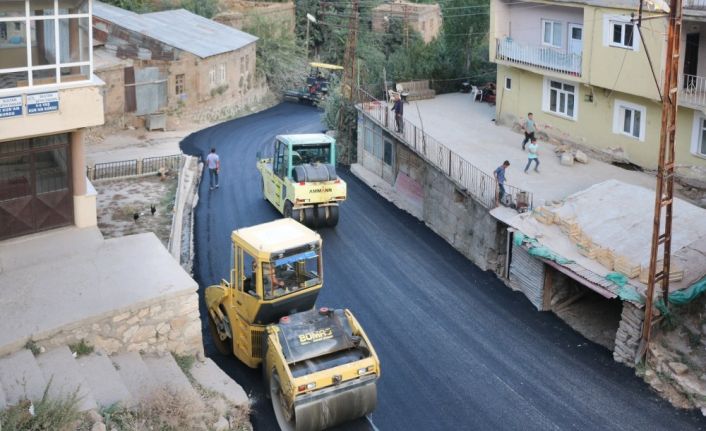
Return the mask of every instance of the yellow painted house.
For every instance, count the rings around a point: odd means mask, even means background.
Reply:
[[[497,63],[497,120],[500,124],[513,125],[524,121],[528,112],[532,112],[540,129],[551,141],[570,144],[604,153],[649,169],[656,168],[660,133],[661,111],[660,95],[665,65],[667,17],[644,19],[640,28],[630,19],[638,14],[639,0],[593,0],[537,1],[490,0],[490,60]],[[681,53],[676,161],[682,167],[706,167],[706,0],[684,0]],[[645,17],[657,16],[646,12]]]

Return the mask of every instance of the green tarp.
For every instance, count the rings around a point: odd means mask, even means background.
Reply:
[[[569,264],[574,262],[563,257],[555,253],[548,248],[539,244],[536,239],[525,235],[520,232],[514,232],[514,241],[515,245],[520,246],[524,243],[528,244],[529,248],[528,251],[530,255],[540,257],[554,261],[560,264]]]

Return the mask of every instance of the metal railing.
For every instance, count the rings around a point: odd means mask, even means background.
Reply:
[[[683,0],[683,8],[686,9],[695,9],[706,10],[706,0]]]
[[[679,89],[680,89],[678,101],[682,103],[704,107],[706,104],[706,77],[684,74],[680,76]]]
[[[380,101],[360,89],[358,100],[364,101],[357,106],[359,110],[401,140],[419,156],[448,176],[457,186],[462,191],[469,194],[485,207],[491,209],[498,206],[498,187],[496,179],[472,164],[412,123],[402,119],[402,133],[396,132],[395,116],[390,113],[387,103]],[[531,210],[533,197],[531,193],[505,183],[506,194],[511,196],[510,203],[518,206],[524,202]]]
[[[183,160],[183,154],[147,158],[101,163],[86,167],[86,174],[90,181],[154,174],[158,173],[163,168],[173,171],[179,169]]]
[[[496,60],[505,61],[517,64],[533,66],[542,69],[574,76],[581,76],[582,68],[582,55],[568,52],[545,46],[533,46],[521,44],[509,38],[504,38],[500,39],[496,39]]]
[[[173,155],[156,157],[146,158],[142,160],[142,173],[145,174],[155,173],[159,172],[163,168],[169,170],[176,170],[180,168],[182,161],[182,154]]]

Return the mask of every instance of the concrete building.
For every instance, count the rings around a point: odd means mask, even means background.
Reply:
[[[650,169],[656,168],[661,122],[661,105],[660,98],[665,62],[667,18],[643,20],[641,35],[630,16],[638,11],[639,1],[574,0],[564,1],[530,1],[490,0],[490,60],[497,63],[497,119],[500,124],[515,125],[523,121],[528,112],[533,112],[540,127],[540,136],[556,143],[567,143]],[[702,113],[706,105],[706,43],[701,42],[706,35],[706,2],[697,0],[684,3],[681,76],[676,152],[676,163],[682,167],[706,167],[706,116]],[[654,69],[654,77],[651,71],[650,60]]]
[[[422,37],[425,43],[429,43],[438,36],[443,23],[441,9],[438,4],[428,4],[412,3],[401,1],[381,4],[372,10],[372,22],[373,30],[377,32],[382,32],[386,31],[389,19],[393,18],[397,18],[403,21],[407,25],[409,30],[418,32]]]
[[[219,112],[234,112],[258,100],[265,92],[264,84],[256,79],[256,37],[181,9],[144,14],[138,14],[96,1],[93,19],[93,37],[102,47],[96,51],[100,61],[96,73],[110,84],[106,88],[106,123],[141,125],[141,119],[154,119],[156,115],[188,114],[198,120],[219,116]]]
[[[85,128],[103,124],[103,98],[100,91],[104,83],[93,74],[91,35],[91,2],[87,0],[31,1],[0,2],[0,240],[69,225],[83,227],[96,226],[96,209],[95,192],[85,176],[83,138]]]
[[[240,30],[252,25],[256,25],[259,19],[271,23],[284,32],[294,33],[295,29],[296,12],[294,3],[290,1],[284,2],[250,1],[240,0],[223,0],[220,4],[221,12],[212,18],[218,22]]]

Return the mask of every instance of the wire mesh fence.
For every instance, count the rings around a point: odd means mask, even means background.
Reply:
[[[496,207],[500,204],[498,183],[494,176],[487,174],[429,135],[411,122],[401,119],[401,124],[397,123],[394,115],[390,111],[387,103],[380,101],[360,89],[359,100],[363,101],[357,106],[363,113],[396,135],[411,149],[419,156],[448,176],[462,191],[471,195],[486,208],[491,209]],[[506,198],[502,203],[520,210],[531,209],[533,198],[532,193],[510,185],[504,184]]]

